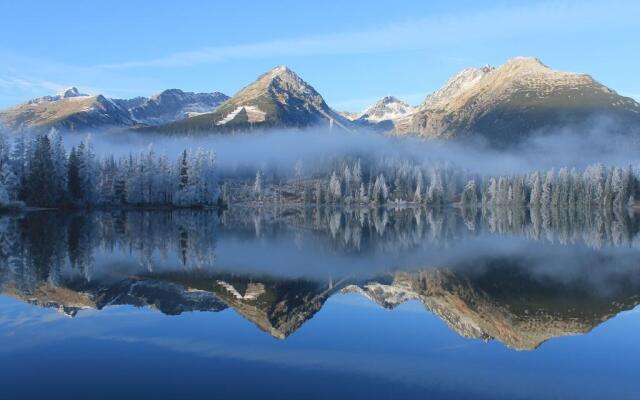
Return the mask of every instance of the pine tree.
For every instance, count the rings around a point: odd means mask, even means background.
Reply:
[[[263,190],[263,181],[262,174],[260,170],[258,170],[256,174],[255,181],[254,180],[253,190],[255,195],[258,200],[262,200]]]
[[[20,184],[11,167],[10,163],[7,162],[2,165],[0,172],[0,183],[3,187],[6,193],[6,198],[9,202],[13,202],[18,200],[19,194],[19,190]]]
[[[82,181],[80,174],[80,161],[77,155],[76,149],[77,148],[73,147],[70,153],[67,166],[67,173],[68,191],[70,199],[73,204],[82,204],[84,197]]]
[[[416,203],[422,203],[423,199],[422,190],[422,185],[420,181],[418,181],[414,195],[413,201]]]
[[[380,205],[385,204],[388,198],[388,188],[383,174],[381,173],[376,179],[373,188],[373,195],[372,195],[374,202]]]
[[[474,207],[477,205],[478,201],[477,193],[477,189],[475,180],[469,180],[465,186],[464,190],[461,196],[461,205],[465,206]]]
[[[555,174],[554,170],[547,171],[547,173],[542,186],[542,191],[540,199],[540,204],[544,207],[548,207],[551,205],[553,192],[552,192],[555,178]]]
[[[428,189],[427,196],[427,201],[429,204],[436,205],[442,204],[444,197],[444,190],[439,172],[433,171],[431,181]]]
[[[540,175],[541,174],[537,171],[533,173],[532,177],[531,190],[529,204],[533,207],[537,207],[541,205],[542,189],[542,181]]]
[[[189,174],[188,157],[187,152],[185,149],[182,154],[180,159],[179,186],[180,190],[184,189],[188,186],[189,182]]]
[[[56,188],[53,162],[51,156],[51,147],[50,142],[47,136],[44,135],[37,138],[34,152],[31,158],[29,166],[29,174],[26,183],[26,197],[28,205],[43,207],[52,207],[58,205],[56,202]]]
[[[332,202],[338,202],[342,200],[342,192],[340,179],[339,179],[334,171],[331,176],[329,184],[329,193],[331,197]]]

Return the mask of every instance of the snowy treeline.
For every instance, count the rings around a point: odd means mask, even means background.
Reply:
[[[184,151],[176,161],[171,161],[165,156],[156,154],[151,146],[143,152],[116,159],[112,157],[97,157],[89,137],[68,152],[64,148],[61,137],[55,130],[48,134],[35,137],[17,136],[12,143],[0,134],[0,207],[12,207],[23,205],[42,207],[73,207],[127,205],[143,206],[160,205],[191,206],[204,206],[216,204],[218,200],[218,185],[215,173],[215,153],[208,151]]]
[[[386,160],[369,161],[367,167],[360,159],[336,162],[331,172],[310,174],[307,178],[297,177],[293,189],[304,192],[299,196],[306,203],[329,204],[368,204],[409,203],[436,206],[455,203],[465,206],[479,206],[584,207],[621,208],[633,203],[640,189],[637,173],[630,166],[624,169],[596,164],[581,171],[565,168],[541,172],[537,171],[528,174],[497,177],[483,177],[446,165],[418,165],[408,161]],[[255,179],[254,192],[262,196],[265,190],[265,175],[259,171]]]
[[[470,189],[464,191],[469,193],[461,198],[463,204],[469,203],[473,196],[481,195],[483,204],[526,206],[547,208],[552,207],[587,208],[597,207],[612,208],[621,208],[634,203],[639,187],[638,179],[630,165],[627,169],[616,168],[609,168],[599,164],[587,167],[584,171],[570,170],[564,167],[556,173],[553,169],[546,172],[537,171],[526,175],[519,175],[507,177],[491,178],[483,182],[482,193],[474,192]]]
[[[266,186],[295,186],[291,189],[300,190],[305,203],[330,204],[375,204],[380,205],[392,202],[422,203],[436,206],[456,201],[456,197],[464,186],[466,174],[455,168],[412,164],[408,161],[400,161],[388,159],[364,161],[347,157],[334,161],[328,170],[320,171],[316,169],[306,174],[299,160],[294,167],[295,179],[291,179],[288,184],[278,180],[268,179],[275,174],[259,170],[255,177],[254,192],[256,197],[264,196]]]

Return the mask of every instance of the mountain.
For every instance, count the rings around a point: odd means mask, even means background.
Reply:
[[[219,92],[207,93],[201,93],[185,92],[179,89],[169,89],[148,98],[140,97],[132,99],[123,99],[113,100],[115,102],[128,110],[132,119],[140,124],[152,126],[169,123],[183,119],[193,115],[210,112],[214,110],[225,101],[230,98],[224,94]]]
[[[385,308],[391,310],[408,301],[419,301],[431,312],[444,321],[448,327],[463,337],[484,340],[497,340],[515,350],[534,350],[546,341],[556,337],[584,334],[621,312],[635,308],[640,302],[640,274],[635,270],[619,275],[607,275],[607,290],[600,290],[585,284],[585,276],[579,276],[574,279],[542,277],[515,261],[500,260],[481,264],[469,269],[428,268],[411,272],[391,272],[387,275],[364,281],[355,276],[325,282],[301,279],[249,276],[233,273],[202,274],[184,271],[132,276],[116,279],[117,274],[92,280],[78,275],[67,276],[55,283],[37,276],[23,276],[6,270],[0,277],[0,293],[37,306],[55,308],[70,317],[85,309],[101,309],[115,305],[129,305],[152,308],[170,316],[195,311],[217,312],[230,308],[276,339],[285,339],[318,313],[330,297],[342,293],[356,292]]]
[[[403,121],[407,121],[410,116],[415,112],[416,108],[392,96],[386,96],[361,112],[356,114],[347,114],[354,123],[361,127],[372,128],[378,130],[388,131],[394,129],[399,124],[403,124]]]
[[[299,328],[319,311],[330,296],[338,292],[341,288],[342,280],[332,285],[322,282],[291,279],[285,279],[277,280],[264,278],[257,282],[241,277],[235,276],[217,280],[213,285],[209,283],[206,287],[213,291],[218,299],[241,315],[272,336],[279,339],[285,339]]]
[[[640,126],[640,104],[630,98],[621,96],[585,74],[555,71],[533,57],[516,57],[497,67],[470,68],[464,70],[452,78],[440,89],[426,98],[412,117],[408,125],[395,131],[399,133],[414,133],[424,137],[448,139],[476,134],[485,138],[491,143],[501,145],[519,142],[536,131],[549,131],[556,128],[588,126],[597,117],[608,117],[619,123],[621,128]]]
[[[38,98],[29,101],[0,111],[0,121],[8,128],[13,130],[38,129],[47,129],[53,127],[71,130],[79,130],[89,128],[113,126],[128,126],[134,123],[130,116],[128,111],[113,101],[101,95],[91,96],[80,93],[77,88],[73,87],[55,95]]]
[[[478,265],[478,270],[429,269],[416,272],[399,272],[392,275],[391,280],[377,279],[363,285],[349,285],[342,292],[358,292],[382,307],[392,309],[410,300],[420,301],[430,311],[441,319],[454,331],[463,337],[485,340],[497,340],[509,347],[518,350],[534,350],[546,341],[555,337],[585,334],[622,311],[633,309],[640,303],[640,294],[637,284],[639,276],[636,271],[623,279],[613,279],[609,282],[611,289],[604,294],[584,286],[584,281],[542,279],[534,275],[529,270],[502,262],[501,266],[489,265]]]
[[[279,66],[261,76],[254,82],[240,90],[238,93],[218,107],[215,111],[190,117],[185,120],[159,127],[158,130],[168,132],[186,132],[201,131],[224,132],[242,131],[257,128],[296,128],[316,126],[328,126],[333,123],[339,129],[350,130],[350,121],[330,108],[319,93],[295,73],[285,66]]]
[[[115,281],[90,282],[82,279],[56,284],[48,282],[37,282],[37,285],[28,291],[13,282],[4,282],[0,287],[1,293],[28,303],[49,308],[55,308],[66,315],[74,317],[79,311],[90,309],[100,310],[106,307],[116,305],[132,305],[138,307],[143,307],[147,306],[167,315],[178,315],[184,312],[197,311],[203,311],[216,312],[227,308],[213,293],[187,289],[174,283],[142,278],[135,278]]]
[[[173,122],[195,114],[211,112],[229,97],[219,92],[207,93],[184,92],[178,89],[170,89],[148,98],[138,97],[131,99],[109,99],[102,95],[92,96],[80,93],[77,88],[73,87],[53,96],[40,97],[4,110],[0,111],[0,121],[10,130],[47,129],[54,127],[66,130],[80,130],[96,128],[125,127],[140,125],[151,126]]]

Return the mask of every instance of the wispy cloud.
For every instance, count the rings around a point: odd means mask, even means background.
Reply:
[[[90,94],[102,94],[110,96],[127,96],[153,93],[164,86],[156,83],[152,76],[146,77],[133,76],[119,71],[107,71],[88,66],[81,66],[28,56],[0,50],[0,57],[3,61],[0,65],[0,108],[31,98],[55,93],[71,86],[76,86],[82,92]]]
[[[58,83],[34,78],[13,76],[7,76],[3,77],[0,77],[0,89],[16,89],[28,91],[38,91],[42,89],[53,91],[59,91],[65,88],[65,85]]]
[[[174,53],[156,58],[97,65],[102,69],[122,69],[160,67],[177,67],[242,59],[279,58],[290,56],[314,56],[390,52],[404,50],[433,49],[444,46],[532,35],[556,35],[562,32],[579,32],[603,29],[618,29],[636,24],[640,9],[640,3],[628,1],[606,2],[570,2],[547,2],[530,5],[498,8],[480,12],[433,17],[394,24],[357,32],[344,32],[335,34],[285,39],[216,47],[209,47]]]

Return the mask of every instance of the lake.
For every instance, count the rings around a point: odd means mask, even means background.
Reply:
[[[157,399],[195,398],[354,399],[636,399],[640,389],[637,374],[640,345],[634,336],[640,327],[640,215],[629,211],[494,208],[477,209],[274,207],[234,208],[224,212],[187,210],[65,212],[47,211],[0,215],[0,397],[8,399],[74,398],[102,399],[147,397]]]

